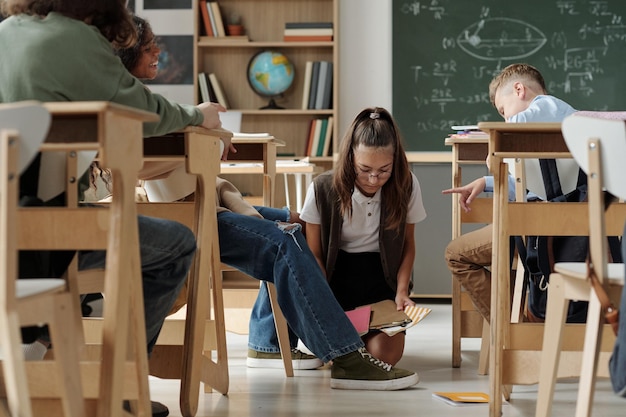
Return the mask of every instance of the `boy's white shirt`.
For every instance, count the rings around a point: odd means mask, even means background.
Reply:
[[[538,95],[533,100],[527,109],[509,118],[506,122],[513,123],[560,123],[565,117],[577,111],[567,103],[553,96],[547,95]],[[525,159],[526,188],[529,192],[529,197],[538,197],[545,201],[546,194],[538,159]],[[571,159],[557,159],[556,162],[562,189],[564,194],[571,192],[576,188],[578,176],[578,165]],[[485,176],[485,192],[493,192],[493,176]],[[514,178],[509,177],[509,198],[512,202],[515,198]]]

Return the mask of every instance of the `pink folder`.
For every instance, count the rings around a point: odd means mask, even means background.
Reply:
[[[348,317],[359,334],[360,335],[364,335],[369,331],[371,312],[371,306],[363,306],[349,311],[345,312]]]

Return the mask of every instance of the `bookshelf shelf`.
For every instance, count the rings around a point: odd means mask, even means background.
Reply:
[[[300,115],[321,116],[326,115],[331,116],[335,112],[331,109],[309,110],[299,109],[269,110],[245,109],[230,109],[236,111],[240,111],[244,115],[261,115],[270,117],[271,116],[281,116]]]
[[[335,42],[321,41],[312,42],[304,41],[295,42],[295,41],[288,42],[284,41],[262,41],[240,40],[230,40],[228,36],[224,39],[205,37],[201,37],[197,44],[198,48],[206,48],[204,47],[217,48],[221,47],[230,48],[291,48],[314,47],[318,47],[335,48]]]
[[[246,31],[243,37],[228,37],[218,38],[206,36],[200,6],[203,0],[192,0],[194,10],[195,34],[194,62],[195,100],[200,101],[198,82],[198,73],[215,74],[230,106],[229,110],[236,110],[242,113],[241,132],[268,132],[287,144],[279,150],[296,158],[306,158],[306,146],[312,119],[332,117],[338,121],[338,76],[339,72],[338,23],[339,0],[218,0],[222,16],[239,15]],[[260,110],[270,99],[257,95],[247,82],[247,69],[250,59],[261,50],[275,50],[284,54],[294,64],[294,81],[291,87],[279,97],[274,97],[275,102],[284,109]],[[332,61],[332,95],[330,109],[302,109],[305,81],[305,69],[307,61]],[[294,41],[288,42],[283,40],[286,23],[295,22],[333,22],[333,41]],[[337,148],[336,132],[334,130],[330,156],[312,158],[323,169],[332,168],[333,156]],[[236,183],[240,190],[256,194],[256,190],[248,190],[245,184]]]

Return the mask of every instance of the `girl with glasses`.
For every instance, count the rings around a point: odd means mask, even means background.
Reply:
[[[340,305],[346,310],[388,299],[395,301],[398,311],[415,304],[409,297],[411,285],[410,279],[415,255],[414,226],[426,217],[419,182],[409,168],[398,127],[388,110],[376,107],[365,109],[358,114],[341,142],[338,162],[334,171],[319,175],[308,190],[300,218],[307,223],[307,242],[323,270]],[[379,331],[371,331],[363,336],[366,347],[374,356],[390,364],[396,364],[403,355],[405,333],[401,332],[391,337]]]

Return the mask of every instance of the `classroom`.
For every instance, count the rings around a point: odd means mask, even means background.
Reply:
[[[68,344],[80,362],[50,349],[45,360],[21,361],[16,372],[9,364],[15,350],[4,360],[2,411],[14,416],[13,403],[32,400],[32,415],[75,415],[77,409],[94,416],[347,416],[404,414],[524,417],[548,415],[621,416],[625,399],[614,392],[607,365],[616,339],[596,302],[589,325],[549,321],[553,334],[543,330],[549,324],[530,322],[526,310],[528,276],[508,241],[516,236],[589,234],[589,256],[609,267],[598,271],[617,309],[624,280],[624,264],[607,258],[606,235],[620,238],[626,224],[626,204],[605,170],[596,193],[567,207],[539,209],[526,202],[525,192],[548,191],[533,183],[532,160],[567,160],[581,174],[610,165],[605,150],[594,160],[583,146],[584,163],[578,158],[561,123],[505,123],[489,96],[489,81],[509,64],[525,62],[538,68],[545,77],[548,92],[587,114],[572,115],[573,132],[594,124],[611,132],[612,142],[626,136],[626,59],[626,4],[619,0],[530,0],[518,9],[499,0],[210,0],[130,0],[127,6],[149,23],[159,49],[159,75],[144,82],[146,90],[190,107],[209,100],[227,108],[226,124],[213,128],[193,126],[143,139],[123,152],[104,153],[116,144],[131,143],[144,124],[157,122],[153,113],[106,102],[43,104],[50,119],[38,145],[42,151],[63,151],[63,181],[73,184],[85,169],[82,157],[111,162],[116,179],[133,179],[110,190],[106,181],[88,191],[101,206],[93,207],[100,224],[93,226],[79,203],[37,218],[32,207],[0,209],[0,238],[8,251],[31,250],[108,250],[116,260],[89,274],[70,262],[60,298],[71,311],[45,307],[74,324]],[[400,390],[333,389],[333,364],[299,370],[299,361],[282,355],[270,368],[250,366],[250,316],[259,291],[265,295],[281,353],[289,350],[288,323],[293,303],[281,312],[281,286],[251,278],[219,258],[218,215],[230,190],[214,192],[213,182],[219,175],[251,205],[307,211],[307,189],[318,175],[338,166],[340,141],[363,109],[376,108],[369,118],[378,119],[388,110],[400,129],[412,178],[418,179],[425,216],[414,225],[415,258],[410,269],[410,297],[421,314],[403,331],[404,348],[396,368],[418,374],[419,382]],[[139,328],[144,324],[140,280],[116,278],[141,274],[136,214],[175,220],[196,234],[197,247],[188,278],[156,341],[147,340]],[[485,268],[492,274],[512,277],[491,283],[491,320],[485,320],[447,265],[445,251],[452,239],[493,224],[493,262]],[[132,187],[144,162],[175,164],[179,189],[171,195],[152,186]],[[287,85],[270,90],[268,79],[251,79],[254,61],[266,52],[295,73]],[[441,192],[491,175],[494,188],[474,201],[475,210],[463,212],[458,195]],[[0,91],[0,154],[11,151],[14,123],[25,123],[5,111]],[[378,183],[389,175],[382,165],[356,166],[357,175]],[[47,228],[39,240],[2,222],[6,220]],[[85,403],[79,407],[67,390],[82,379]],[[104,293],[77,307],[69,301],[76,293]],[[239,150],[224,161],[217,161],[225,140]],[[16,264],[1,256],[3,286]],[[0,335],[3,353],[9,347],[16,335],[12,330]],[[76,238],[71,225],[93,232],[93,240]],[[582,299],[596,301],[595,289],[585,282]],[[603,187],[618,197],[613,203],[599,202]],[[21,305],[19,311],[31,325],[42,322]],[[260,249],[241,241],[237,250],[263,254]],[[1,328],[16,325],[5,312],[0,312]],[[463,125],[477,136],[469,138],[451,126]],[[514,185],[518,200],[511,202],[505,188]],[[547,369],[555,362],[548,350],[562,360],[551,375]],[[8,178],[20,165],[6,159]],[[297,351],[316,359],[300,339]],[[2,181],[0,191],[15,191],[11,181]],[[63,183],[69,201],[80,197]],[[107,301],[106,290],[118,296],[120,301]],[[590,384],[590,405],[581,392]],[[10,377],[18,378],[17,389],[10,389]],[[320,84],[314,99],[310,83]],[[604,132],[594,139],[609,144]],[[72,314],[82,307],[83,321]],[[563,290],[566,300],[579,299]],[[56,325],[50,322],[53,345]],[[61,373],[65,362],[71,370]]]

